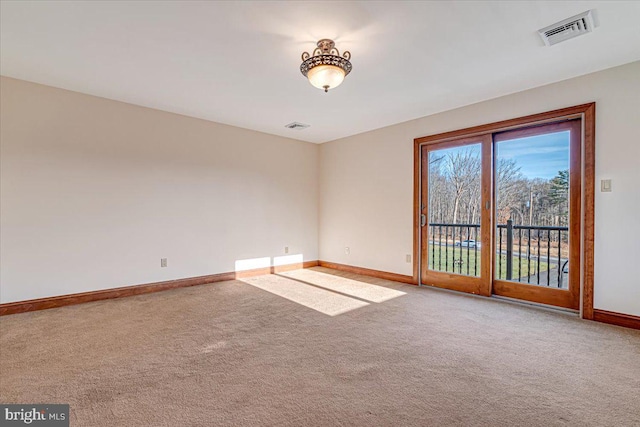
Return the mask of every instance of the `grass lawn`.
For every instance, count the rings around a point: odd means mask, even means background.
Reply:
[[[433,270],[475,276],[479,276],[480,272],[480,247],[477,251],[473,248],[447,247],[436,245],[429,245],[429,267]],[[518,276],[524,278],[537,273],[537,262],[533,259],[530,261],[530,269],[526,259],[513,256],[513,271],[512,280],[517,280]],[[501,273],[496,267],[496,278],[502,279],[506,279],[506,255],[500,255],[500,261],[502,266]],[[540,261],[540,271],[547,271],[548,265],[546,262]]]

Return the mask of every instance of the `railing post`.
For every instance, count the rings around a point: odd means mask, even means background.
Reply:
[[[512,261],[513,251],[513,225],[512,220],[507,220],[506,231],[506,239],[507,251],[506,258],[506,280],[512,280],[512,273],[513,265],[512,267],[513,259]]]

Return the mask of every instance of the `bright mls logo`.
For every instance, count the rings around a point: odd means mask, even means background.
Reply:
[[[0,404],[0,427],[8,426],[23,426],[28,425],[44,427],[69,427],[69,404]]]

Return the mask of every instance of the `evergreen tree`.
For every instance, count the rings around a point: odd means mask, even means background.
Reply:
[[[549,198],[551,205],[557,209],[557,225],[568,225],[568,207],[569,185],[569,170],[562,170],[550,181],[549,194]]]

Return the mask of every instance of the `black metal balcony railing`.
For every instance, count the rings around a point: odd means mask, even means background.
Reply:
[[[478,249],[481,247],[475,242],[479,242],[479,233],[480,225],[474,224],[462,224],[430,223],[431,248],[430,259],[430,266],[434,269],[441,271],[477,276],[479,271],[480,259]],[[464,246],[462,242],[467,242]]]
[[[510,219],[506,224],[497,225],[495,278],[551,287],[567,288],[565,276],[568,272],[568,261],[566,253],[568,246],[568,227],[514,225]],[[430,223],[430,247],[429,260],[430,268],[441,271],[477,276],[479,275],[481,244],[479,238],[480,224],[462,224]]]

